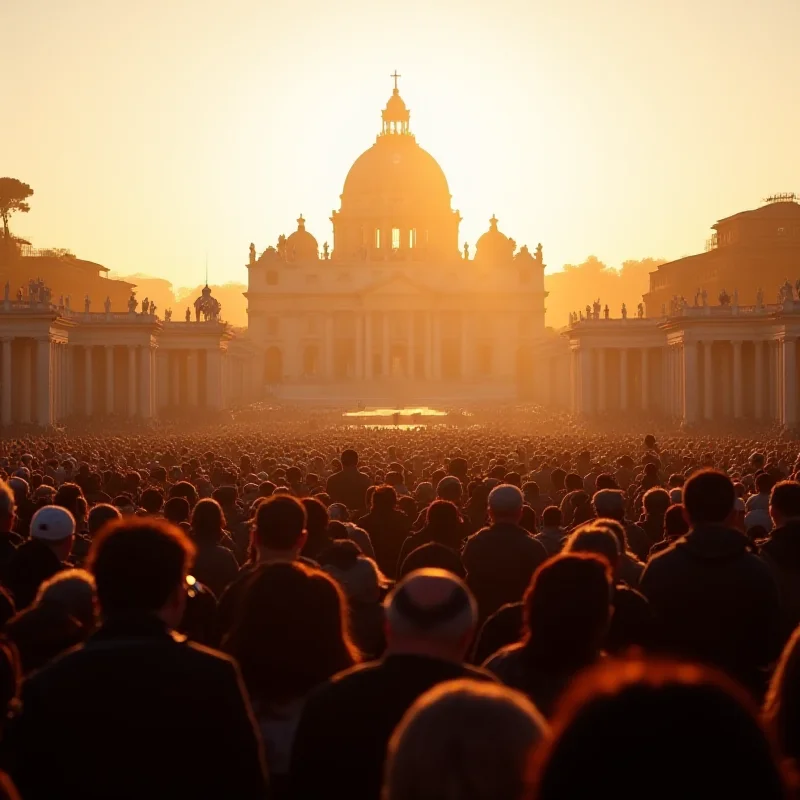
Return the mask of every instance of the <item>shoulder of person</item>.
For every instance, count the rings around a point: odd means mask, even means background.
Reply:
[[[481,666],[481,669],[485,672],[489,672],[495,675],[500,675],[503,671],[507,667],[518,659],[523,646],[521,642],[517,642],[503,647],[487,658]]]

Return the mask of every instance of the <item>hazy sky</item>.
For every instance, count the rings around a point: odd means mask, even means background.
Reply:
[[[211,281],[246,280],[247,245],[254,240],[259,251],[293,229],[300,211],[320,243],[332,237],[329,219],[352,161],[373,143],[396,67],[417,139],[443,166],[462,217],[461,240],[473,244],[495,212],[505,233],[532,247],[541,240],[550,270],[593,254],[610,264],[647,256],[671,258],[701,250],[715,219],[758,204],[764,195],[800,189],[799,121],[796,61],[799,0],[420,0],[135,0],[0,0],[0,32],[4,66],[0,136],[0,175],[19,177],[35,188],[31,213],[14,217],[12,229],[40,246],[62,247],[121,272],[148,272],[184,285],[200,281],[208,253]]]

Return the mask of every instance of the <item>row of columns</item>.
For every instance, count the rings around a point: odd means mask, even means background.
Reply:
[[[225,351],[210,348],[202,350],[180,348],[182,349],[159,349],[157,367],[159,388],[158,399],[158,406],[175,408],[184,405],[194,408],[201,406],[211,409],[220,410],[227,407],[231,391],[231,367],[228,355]]]
[[[627,411],[631,394],[630,387],[630,353],[635,351],[638,355],[639,373],[640,409],[646,411],[651,410],[650,348],[592,348],[582,347],[571,350],[570,372],[571,392],[571,407],[573,412],[588,415],[595,413],[604,413],[611,410]],[[618,407],[611,409],[609,399],[611,390],[608,355],[612,351],[617,354],[619,368],[614,380],[618,380],[618,388],[615,394],[618,399]]]

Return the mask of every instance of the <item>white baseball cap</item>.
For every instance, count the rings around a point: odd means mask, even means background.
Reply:
[[[47,542],[54,542],[61,541],[74,534],[76,529],[76,523],[72,514],[67,510],[59,506],[47,505],[42,507],[33,515],[30,525],[30,537]]]

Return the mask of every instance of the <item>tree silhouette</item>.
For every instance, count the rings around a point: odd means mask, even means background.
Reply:
[[[17,179],[8,177],[0,177],[0,216],[3,222],[4,238],[7,243],[12,239],[9,228],[9,216],[16,211],[26,213],[31,209],[26,201],[33,193],[32,188],[27,184]]]

